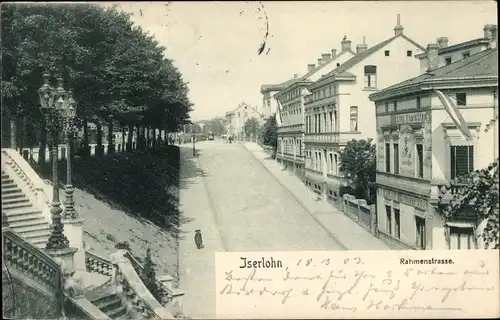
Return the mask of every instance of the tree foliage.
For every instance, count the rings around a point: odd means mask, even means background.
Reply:
[[[259,121],[254,117],[250,117],[252,118],[247,119],[245,123],[244,124],[244,131],[247,136],[253,135],[254,137],[258,135],[260,130],[260,126]]]
[[[146,287],[157,300],[161,302],[161,293],[160,289],[156,283],[156,273],[154,268],[156,264],[152,261],[151,252],[150,248],[148,246],[144,260],[143,268],[142,272],[141,279]]]
[[[363,190],[365,198],[369,203],[375,203],[375,198],[376,166],[376,145],[373,143],[371,138],[364,140],[350,140],[345,147],[340,151],[339,156],[340,163],[339,168],[348,178],[350,178],[357,188]]]
[[[41,85],[42,73],[47,72],[65,79],[65,87],[73,89],[78,106],[76,115],[81,119],[85,117],[93,121],[115,119],[123,125],[147,126],[175,131],[188,121],[192,105],[188,98],[188,88],[179,71],[164,55],[164,49],[154,38],[132,22],[129,14],[119,11],[115,7],[105,8],[98,5],[86,3],[70,4],[18,4],[10,3],[1,6],[2,33],[2,110],[12,115],[32,115],[34,119],[40,119],[38,89]]]
[[[227,132],[226,131],[226,130],[223,123],[221,119],[210,119],[205,125],[203,129],[205,130],[203,130],[207,135],[210,131],[215,135],[221,135]]]
[[[478,225],[484,222],[485,227],[479,236],[483,239],[484,245],[486,249],[490,248],[499,249],[499,186],[498,159],[484,169],[474,171],[450,182],[445,188],[449,190],[454,185],[459,183],[468,187],[458,189],[458,192],[454,193],[452,199],[446,203],[441,199],[438,207],[438,211],[444,218],[446,222],[454,219],[468,206],[472,206],[477,219]]]
[[[262,132],[263,144],[269,146],[273,147],[276,152],[277,146],[277,141],[278,137],[277,130],[277,124],[276,120],[275,115],[272,115],[272,116],[268,118],[262,128]]]

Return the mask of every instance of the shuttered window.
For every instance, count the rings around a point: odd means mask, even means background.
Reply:
[[[466,174],[474,170],[474,146],[451,146],[451,155],[450,159],[451,175],[451,179],[454,179],[458,177]]]
[[[449,241],[450,249],[461,250],[475,249],[474,234],[473,228],[462,228],[450,227],[450,234]]]
[[[390,143],[386,143],[385,146],[385,171],[390,173],[391,162],[390,153]]]

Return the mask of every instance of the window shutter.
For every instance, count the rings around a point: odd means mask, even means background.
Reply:
[[[469,157],[468,162],[468,171],[470,172],[474,170],[474,150],[473,146],[468,146],[468,153]]]

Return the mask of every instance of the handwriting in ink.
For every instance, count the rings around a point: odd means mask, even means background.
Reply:
[[[285,270],[286,274],[284,278],[283,279],[284,281],[291,280],[308,280],[313,281],[311,280],[321,279],[321,275],[319,274],[310,277],[308,276],[291,276],[291,272],[289,271],[288,270],[288,266]]]
[[[399,290],[400,286],[400,280],[397,280],[396,284],[395,284],[394,288],[390,289],[386,289],[374,287],[372,282],[371,284],[370,282],[369,288],[365,294],[362,299],[364,301],[372,292],[375,293],[389,293],[389,298],[392,299],[395,297],[395,292]],[[392,282],[391,280],[389,285],[393,283]]]
[[[412,284],[412,289],[414,290],[410,298],[411,300],[416,296],[417,292],[422,292],[422,291],[426,292],[433,291],[441,291],[445,292],[443,297],[440,302],[444,303],[452,292],[469,291],[491,291],[495,289],[495,287],[467,286],[469,284],[464,280],[459,286],[453,287],[447,286],[437,287],[435,286],[427,288],[423,285],[414,281]]]

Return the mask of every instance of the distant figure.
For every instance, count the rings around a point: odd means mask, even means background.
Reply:
[[[199,249],[203,248],[203,243],[201,231],[202,230],[198,229],[196,230],[195,231],[195,243],[198,249]]]

